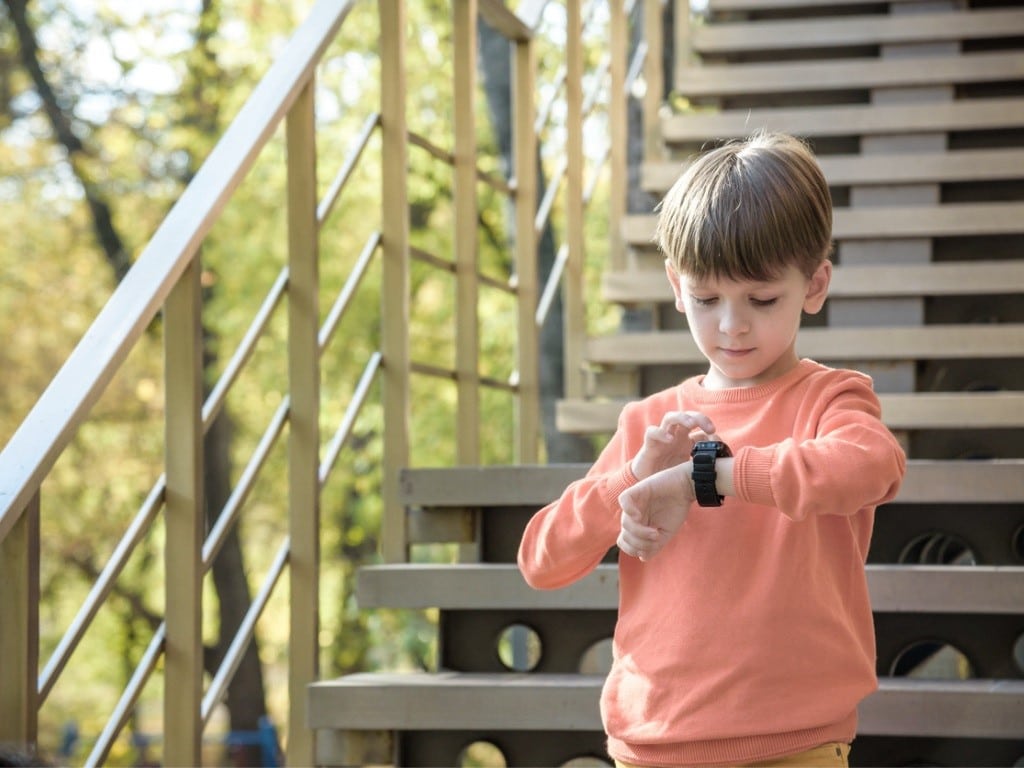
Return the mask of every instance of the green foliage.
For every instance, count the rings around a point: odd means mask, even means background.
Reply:
[[[85,147],[79,169],[111,205],[117,231],[136,257],[305,13],[309,3],[223,0],[199,24],[194,5],[103,0],[90,4],[43,0],[31,5],[44,65]],[[116,281],[94,237],[88,208],[65,151],[56,145],[28,78],[12,57],[16,44],[6,23],[0,25],[0,166],[0,202],[7,225],[0,257],[0,367],[4,372],[4,395],[0,400],[0,445],[6,442],[109,296]],[[43,491],[42,655],[45,662],[115,545],[163,470],[163,354],[159,319],[137,346],[55,468]],[[383,416],[376,386],[322,492],[321,668],[325,675],[377,668],[429,668],[435,663],[434,614],[420,611],[360,611],[352,594],[355,571],[379,558]],[[203,316],[215,345],[210,350],[220,374],[287,259],[284,130],[278,130],[202,244],[203,284],[209,299]],[[72,762],[81,761],[112,709],[163,612],[163,527],[158,522],[130,560],[114,592],[40,714],[43,748],[52,751],[64,722],[77,720],[84,739]],[[317,75],[319,188],[325,194],[365,119],[379,108],[376,6],[361,2],[350,15]],[[410,36],[408,55],[409,129],[449,152],[452,102],[450,2],[427,0],[408,4]],[[374,138],[322,229],[320,242],[321,318],[326,316],[383,216],[405,214],[381,209],[380,138]],[[322,442],[326,445],[342,421],[366,363],[380,347],[381,275],[376,259],[321,361]],[[287,392],[287,329],[281,307],[225,405],[233,418],[232,475],[237,480]],[[286,433],[277,443],[247,501],[239,525],[254,592],[287,533]],[[413,262],[410,336],[413,360],[449,368],[455,359],[455,282],[450,272]],[[442,261],[453,258],[452,169],[415,146],[408,157],[412,245]],[[412,466],[456,463],[456,390],[450,379],[415,374],[412,381]],[[478,314],[482,376],[506,382],[516,369],[516,307],[510,294],[484,286]],[[284,579],[257,629],[270,685],[269,704],[273,720],[283,726],[287,711],[281,688],[287,661],[287,585]],[[481,272],[498,281],[508,280],[512,269],[503,194],[480,183],[479,259]],[[505,390],[483,390],[481,462],[513,462],[515,402]],[[144,730],[159,729],[160,676],[149,684],[133,724]],[[477,126],[485,171],[500,176],[501,167],[481,97]],[[604,259],[606,217],[594,214],[587,244],[592,259]],[[215,594],[206,587],[205,641],[216,639]],[[111,764],[128,764],[135,757],[124,739],[111,756]],[[421,548],[420,559],[451,560],[451,548]],[[541,49],[541,61],[557,59],[557,45]],[[595,304],[593,323],[607,322]]]

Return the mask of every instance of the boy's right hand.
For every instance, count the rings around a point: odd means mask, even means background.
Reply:
[[[715,428],[710,419],[703,413],[694,411],[669,411],[663,417],[660,425],[648,427],[645,433],[643,445],[631,462],[631,471],[638,480],[642,480],[662,470],[689,460],[692,447],[697,440],[714,439]]]

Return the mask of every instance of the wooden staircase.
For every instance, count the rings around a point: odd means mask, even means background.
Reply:
[[[680,33],[672,103],[681,108],[662,122],[662,145],[652,148],[641,177],[652,194],[664,192],[694,152],[759,128],[792,132],[812,141],[831,183],[835,204],[836,274],[827,309],[800,332],[800,354],[871,373],[882,400],[884,418],[905,444],[911,461],[900,496],[878,511],[868,571],[876,622],[880,690],[863,703],[852,765],[1020,765],[1024,755],[1024,8],[1012,2],[859,2],[855,0],[711,0],[705,20]],[[526,587],[514,564],[521,530],[530,515],[586,470],[582,465],[406,470],[400,480],[410,544],[458,542],[472,557],[459,565],[389,564],[361,570],[357,593],[362,608],[438,609],[438,669],[433,672],[360,674],[316,683],[309,692],[310,725],[317,731],[317,760],[322,765],[463,765],[468,744],[490,743],[495,765],[608,765],[597,705],[615,619],[617,576],[613,556],[589,577],[563,591],[535,592]],[[657,391],[704,366],[671,302],[659,255],[652,250],[653,216],[641,211],[624,222],[625,269],[610,269],[604,279],[605,299],[650,318],[650,327],[588,341],[589,392],[559,404],[559,425],[566,432],[609,435],[623,401]]]

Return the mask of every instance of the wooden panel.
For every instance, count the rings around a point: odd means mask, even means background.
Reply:
[[[442,673],[362,673],[313,684],[309,689],[310,727],[317,729],[335,728],[357,730],[403,729],[566,730],[602,730],[598,701],[604,678],[598,675]],[[952,737],[1024,738],[1024,680],[929,681],[882,677],[879,690],[861,704],[858,733]]]
[[[799,355],[823,361],[937,359],[1005,358],[1024,356],[1024,324],[978,324],[974,325],[930,325],[919,327],[808,328],[801,330],[796,343]],[[624,365],[701,363],[704,359],[687,331],[643,332],[614,335],[590,339],[587,359],[596,364]]]
[[[769,10],[799,8],[813,9],[840,6],[844,7],[861,5],[877,7],[878,3],[871,0],[708,0],[708,9],[714,11]],[[889,0],[893,4],[919,2],[919,0]]]
[[[691,39],[693,48],[701,54],[746,51],[789,50],[803,48],[953,41],[983,38],[1004,37],[1024,33],[1024,14],[1019,9],[964,12],[922,13],[897,16],[887,15],[846,16],[822,20],[766,21],[695,25]]]
[[[405,469],[400,472],[400,498],[405,505],[450,507],[523,505],[544,504],[559,495],[568,483],[582,476],[588,467],[584,464],[559,464],[547,466],[456,467],[440,469]]]
[[[892,429],[991,429],[1024,427],[1024,392],[921,392],[917,393],[884,393],[879,395],[882,407],[883,420]],[[556,417],[559,430],[574,434],[603,434],[612,432],[616,428],[618,416],[627,399],[611,400],[562,400],[557,404]]]
[[[837,266],[834,270],[829,292],[829,297],[846,298],[908,296],[958,296],[1019,293],[1024,292],[1024,253],[1020,261],[939,262],[912,264],[875,264],[849,267]],[[673,296],[664,272],[660,269],[636,270],[606,273],[603,282],[603,298],[608,301],[625,303],[672,302]]]
[[[558,497],[569,483],[583,476],[590,465],[576,463],[569,464],[411,469],[404,470],[403,497],[408,505],[440,508],[524,506],[541,506]],[[909,460],[907,473],[897,499],[901,503],[997,503],[1024,502],[1024,460],[977,460]]]
[[[957,182],[968,181],[1014,179],[1024,178],[1024,149],[971,150],[937,153],[901,153],[866,155],[825,155],[817,157],[830,186]],[[647,190],[663,193],[669,188],[688,166],[689,162],[646,163],[642,170],[642,183]]]
[[[676,89],[685,97],[702,97],[805,91],[816,91],[1004,81],[1024,78],[1024,54],[999,52],[954,56],[942,56],[907,59],[854,59],[772,64],[712,65],[684,68],[680,71]]]
[[[572,585],[557,590],[535,590],[528,587],[515,564],[472,564],[444,565],[402,564],[364,567],[358,573],[357,597],[360,608],[437,608],[445,610],[616,610],[618,605],[618,566],[613,564],[602,564],[592,573]],[[1024,614],[1024,567],[993,566],[869,565],[866,569],[873,609],[878,612],[987,613]]]
[[[1015,234],[1024,232],[1024,202],[995,203],[951,204],[935,206],[883,206],[859,208],[836,208],[833,217],[833,236],[835,240],[841,240]],[[623,222],[623,237],[632,247],[653,249],[656,217],[653,213],[628,216]]]
[[[664,139],[668,144],[743,137],[758,129],[787,132],[806,137],[820,137],[928,131],[984,130],[1024,126],[1024,98],[974,99],[931,104],[870,105],[839,105],[826,107],[764,108],[674,115],[664,120],[662,126]]]

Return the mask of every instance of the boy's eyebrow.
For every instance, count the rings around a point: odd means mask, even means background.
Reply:
[[[715,278],[700,280],[692,278],[686,278],[685,283],[686,287],[690,290],[713,290],[721,281],[748,285],[756,289],[773,287],[782,280],[780,278],[774,278],[762,280],[758,280],[742,279],[736,280],[729,278]]]

